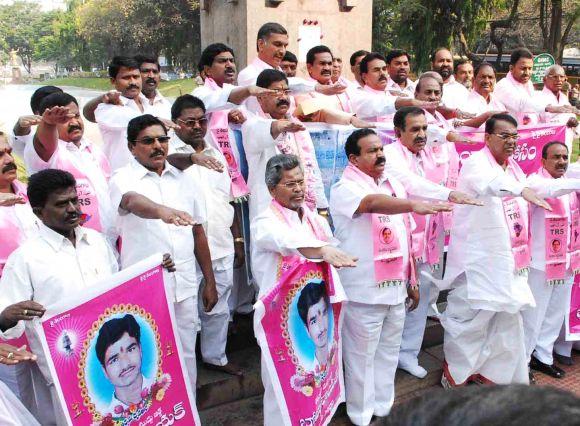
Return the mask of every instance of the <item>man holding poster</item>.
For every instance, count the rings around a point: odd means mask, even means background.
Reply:
[[[290,154],[279,154],[271,158],[266,165],[265,180],[273,200],[253,221],[251,228],[253,238],[252,251],[252,265],[259,288],[259,299],[264,300],[270,297],[281,277],[308,259],[322,260],[336,267],[353,267],[357,263],[355,258],[333,247],[334,240],[327,221],[321,216],[314,213],[304,205],[305,191],[304,171],[297,157]],[[264,425],[271,426],[297,424],[290,421],[291,416],[287,413],[297,410],[294,399],[280,397],[281,376],[267,366],[271,365],[265,354],[270,352],[264,341],[259,339],[262,350],[262,380],[265,388],[264,399]],[[323,323],[323,312],[316,313],[311,309],[306,309],[307,322],[309,314]],[[263,332],[256,313],[254,326],[256,335],[260,336]],[[310,329],[315,336],[322,334],[325,326],[319,326],[318,332],[314,332],[314,324],[310,324]],[[340,282],[330,269],[334,279],[334,289],[340,290]],[[324,345],[317,341],[316,347],[321,349]],[[309,304],[304,300],[300,305],[303,306]],[[316,303],[320,302],[324,296],[320,296]],[[311,417],[314,413],[302,413]],[[310,388],[303,391],[310,394]],[[304,311],[304,307],[297,309]]]
[[[529,284],[537,306],[522,312],[527,355],[531,368],[559,379],[565,376],[565,372],[553,363],[553,353],[554,343],[558,337],[564,321],[566,307],[575,275],[580,269],[580,239],[579,234],[580,208],[575,191],[580,190],[580,179],[571,179],[566,176],[568,165],[568,149],[563,142],[548,142],[542,149],[542,168],[529,178],[529,184],[532,189],[548,182],[551,186],[546,201],[552,208],[551,212],[538,207],[532,207],[531,218],[531,232],[533,236],[531,243],[531,268],[529,276]]]
[[[32,352],[38,355],[37,364],[31,364],[39,422],[43,425],[64,424],[64,416],[58,402],[46,359],[42,354],[38,337],[30,328],[30,321],[42,315],[64,299],[86,291],[98,280],[109,276],[118,270],[116,257],[104,236],[91,229],[79,226],[81,219],[81,212],[74,177],[68,172],[52,169],[47,169],[30,176],[27,194],[31,207],[42,222],[38,235],[28,240],[11,254],[5,266],[0,283],[3,295],[0,305],[0,328],[4,338],[20,337],[25,330]]]
[[[450,204],[435,204],[408,200],[406,191],[399,181],[384,173],[385,160],[380,139],[372,129],[354,131],[346,140],[345,149],[349,162],[339,182],[332,187],[330,204],[337,236],[341,242],[340,247],[359,256],[360,264],[356,268],[341,270],[339,274],[349,300],[346,307],[343,331],[347,412],[350,419],[355,425],[368,425],[373,415],[388,416],[394,401],[394,380],[405,316],[405,302],[408,296],[412,301],[411,311],[419,304],[419,293],[414,260],[411,253],[411,216],[405,213],[414,212],[423,215],[452,210]]]

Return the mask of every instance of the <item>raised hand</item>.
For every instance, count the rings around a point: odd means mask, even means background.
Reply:
[[[326,262],[337,268],[346,267],[355,267],[357,262],[358,258],[350,255],[330,245],[322,247],[322,259]]]
[[[101,99],[102,103],[116,105],[122,105],[122,103],[120,98],[121,94],[122,93],[116,90],[111,90],[102,95]]]
[[[458,191],[451,191],[448,198],[449,201],[456,204],[462,204],[480,206],[484,206],[483,202],[473,198],[466,194],[462,192]]]
[[[413,213],[416,213],[420,215],[424,215],[435,214],[439,212],[449,212],[453,210],[453,206],[448,203],[439,203],[416,201],[412,201],[412,209]]]
[[[29,128],[34,125],[38,125],[41,121],[42,120],[42,116],[36,115],[26,115],[18,118],[18,122],[17,123],[19,127],[23,129],[25,128]]]
[[[224,166],[220,161],[213,157],[203,154],[191,154],[190,158],[192,163],[221,173],[224,171]]]
[[[522,191],[521,195],[524,199],[530,203],[542,208],[543,208],[549,211],[552,211],[552,209],[548,203],[542,198],[537,195],[532,189],[528,188],[524,188]]]
[[[42,116],[42,121],[49,125],[53,125],[62,124],[66,123],[70,118],[74,117],[74,115],[70,113],[67,107],[57,106],[53,107],[45,110]]]
[[[192,226],[196,224],[192,217],[186,212],[168,207],[164,206],[161,210],[160,214],[160,218],[163,222],[174,225],[179,226]]]
[[[8,207],[12,206],[16,204],[24,204],[27,202],[26,201],[23,196],[9,193],[0,193],[0,207]]]
[[[37,356],[26,350],[26,345],[19,348],[5,343],[0,343],[0,364],[10,365],[14,365],[26,361],[36,361]]]
[[[343,83],[334,83],[336,84],[327,85],[317,84],[315,88],[315,91],[325,95],[330,95],[328,96],[340,94],[346,91],[347,87],[348,86],[341,84]]]

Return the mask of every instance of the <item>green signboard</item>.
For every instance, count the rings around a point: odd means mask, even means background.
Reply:
[[[532,83],[536,84],[538,83],[542,83],[545,72],[546,69],[555,64],[555,60],[554,60],[553,56],[547,53],[542,53],[534,57],[533,62],[533,66],[531,79]]]

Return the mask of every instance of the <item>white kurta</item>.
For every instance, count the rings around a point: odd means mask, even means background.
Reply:
[[[505,106],[497,97],[492,91],[489,96],[489,100],[486,100],[484,97],[474,90],[470,90],[465,107],[465,111],[473,114],[480,115],[489,111],[505,111],[507,110]],[[486,124],[482,124],[483,127]]]
[[[452,74],[447,81],[443,86],[442,102],[445,106],[449,108],[456,109],[465,110],[467,104],[467,100],[469,93],[468,89],[460,83],[456,81],[454,76]]]
[[[528,84],[523,84],[516,81],[511,75],[511,70],[507,76],[499,81],[495,86],[494,93],[496,97],[506,108],[509,113],[516,118],[519,124],[535,124],[539,121],[538,114],[544,111],[547,104],[535,94],[532,83],[528,81]],[[525,123],[527,117],[528,123]]]
[[[414,98],[416,83],[409,79],[406,80],[406,87],[403,89],[389,77],[386,89],[388,91],[396,91],[401,92],[401,95],[396,95],[399,96]]]
[[[124,166],[130,162],[133,157],[128,149],[127,132],[127,127],[130,120],[138,116],[145,114],[156,114],[146,97],[141,92],[139,95],[144,110],[142,113],[135,100],[120,96],[121,105],[105,104],[103,103],[99,104],[95,111],[95,117],[103,142],[103,150],[109,161],[112,171]]]
[[[152,102],[148,100],[150,107],[150,113],[158,118],[162,118],[167,120],[171,120],[171,111],[172,103],[167,99],[157,90],[155,97]]]
[[[277,146],[277,142],[287,137],[295,139],[294,135],[283,133],[279,135],[277,139],[273,139],[271,133],[271,125],[274,120],[254,116],[249,118],[242,126],[242,135],[244,147],[248,164],[248,179],[247,183],[251,194],[249,203],[250,219],[254,218],[269,205],[272,199],[265,183],[265,175],[266,165],[269,159],[274,156],[281,153]],[[309,134],[306,129],[300,133],[307,143],[311,144],[311,149],[314,159],[314,186],[313,191],[316,197],[317,203],[317,208],[327,208],[328,204],[324,190],[321,174],[314,153],[314,148]]]
[[[564,321],[567,300],[570,296],[571,286],[573,282],[572,273],[569,269],[565,284],[559,285],[550,285],[546,282],[545,267],[545,210],[532,205],[531,222],[531,232],[533,236],[531,243],[531,251],[532,257],[529,284],[536,301],[536,307],[522,312],[526,342],[526,349],[528,358],[534,353],[535,357],[542,362],[551,365],[553,361],[552,353],[554,345]],[[568,228],[571,222],[569,207],[569,192],[580,189],[580,180],[563,178],[557,179],[548,179],[538,174],[534,174],[528,180],[531,188],[541,190],[549,184],[548,198],[561,198],[568,218]],[[570,266],[570,256],[567,252],[566,261],[568,270]],[[569,233],[566,248],[571,240]]]
[[[38,236],[29,239],[16,250],[9,258],[0,281],[0,286],[3,290],[0,299],[0,312],[10,305],[27,300],[33,300],[44,306],[48,313],[67,299],[76,297],[96,282],[109,276],[118,270],[116,257],[104,236],[91,229],[79,227],[75,229],[76,239],[75,246],[66,238],[41,224]],[[25,331],[30,345],[30,350],[38,356],[36,364],[30,366],[35,389],[36,407],[32,407],[38,413],[40,424],[54,424],[55,420],[59,424],[64,424],[64,418],[59,415],[60,407],[52,402],[51,393],[56,394],[46,360],[42,354],[41,344],[29,322],[20,321],[16,326],[2,333],[3,338],[17,338]]]
[[[362,119],[377,121],[378,118],[392,115],[396,112],[395,103],[397,97],[392,95],[385,91],[381,91],[375,90],[365,85],[361,90],[351,91],[351,100],[352,112]]]
[[[564,93],[560,92],[556,95],[544,85],[543,91],[539,92],[539,96],[544,99],[547,104],[555,106],[567,106],[571,105],[567,97]],[[540,122],[558,125],[566,125],[569,119],[575,117],[575,114],[562,113],[556,114],[543,111],[540,115]],[[572,152],[572,145],[575,135],[578,136],[579,126],[575,128],[566,128],[566,137],[565,142],[570,152]]]

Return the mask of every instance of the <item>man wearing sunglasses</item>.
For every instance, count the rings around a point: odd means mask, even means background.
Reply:
[[[181,171],[172,166],[166,161],[170,137],[163,123],[153,115],[146,114],[130,120],[127,131],[128,148],[134,158],[115,173],[110,182],[111,200],[119,215],[117,222],[123,243],[120,252],[122,268],[125,268],[154,253],[169,253],[176,264],[173,271],[164,271],[164,278],[174,303],[175,315],[191,386],[195,389],[197,375],[195,353],[196,335],[199,328],[198,305],[198,293],[199,285],[196,272],[196,260],[201,270],[205,284],[201,294],[205,311],[210,312],[218,300],[206,234],[202,225],[206,222],[203,194],[192,187],[190,179]]]

